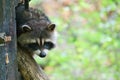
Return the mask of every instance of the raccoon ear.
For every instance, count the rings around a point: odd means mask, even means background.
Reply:
[[[28,25],[22,25],[22,31],[27,32],[31,31],[33,29]]]
[[[54,24],[50,24],[49,26],[48,24],[48,29],[49,31],[53,31],[55,29],[56,25]]]

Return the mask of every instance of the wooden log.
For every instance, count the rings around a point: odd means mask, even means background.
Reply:
[[[35,61],[33,57],[29,54],[32,54],[28,51],[24,51],[26,50],[20,48],[19,46],[18,49],[17,53],[18,51],[17,55],[18,53],[17,57],[18,65],[19,70],[22,75],[24,79],[25,80],[49,80],[45,73],[43,71],[40,67]]]

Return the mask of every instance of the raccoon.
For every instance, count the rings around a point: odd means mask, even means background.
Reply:
[[[56,29],[55,31],[56,25],[52,23],[51,22],[47,16],[41,11],[37,9],[30,8],[29,10],[25,10],[25,8],[23,4],[19,4],[16,8],[16,15],[17,31],[17,38],[18,48],[19,46],[23,48],[24,48],[24,49],[32,52],[33,53],[32,55],[36,54],[40,56],[41,57],[45,57],[48,51],[54,48],[56,44]]]

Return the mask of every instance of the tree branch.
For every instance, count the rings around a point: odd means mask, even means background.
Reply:
[[[49,80],[45,73],[43,71],[35,61],[33,57],[30,55],[31,53],[27,51],[25,51],[25,50],[20,48],[19,46],[18,48],[17,56],[18,66],[19,70],[24,79],[25,80]]]

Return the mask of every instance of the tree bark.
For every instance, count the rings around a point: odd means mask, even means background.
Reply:
[[[25,80],[50,80],[48,78],[43,71],[35,61],[33,57],[29,54],[32,54],[28,51],[24,51],[26,50],[20,48],[19,46],[18,48],[17,58],[18,64],[18,68],[24,79]]]
[[[4,38],[5,39],[5,35],[6,37],[9,36],[11,37],[11,40],[8,42],[4,42],[6,41],[4,40],[3,41],[5,45],[0,46],[0,80],[20,80],[19,78],[18,71],[16,55],[17,55],[16,52],[17,54],[16,43],[16,28],[15,13],[15,7],[19,1],[17,0],[0,0],[0,34],[5,33],[5,34]]]

